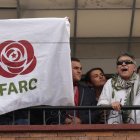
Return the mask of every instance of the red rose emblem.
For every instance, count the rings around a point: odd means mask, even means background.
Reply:
[[[19,42],[8,40],[10,41],[6,41],[1,44],[0,45],[0,74],[1,76],[9,78],[14,77],[18,75],[24,75],[29,73],[32,72],[36,65],[36,57],[34,55],[34,51],[32,46],[28,41],[24,40],[17,41]]]

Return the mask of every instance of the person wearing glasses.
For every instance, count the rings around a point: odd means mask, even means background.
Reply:
[[[112,78],[108,80],[104,86],[101,94],[99,98],[98,105],[111,105],[113,109],[109,111],[109,114],[107,118],[107,122],[108,124],[127,123],[135,123],[136,121],[134,116],[134,111],[130,110],[121,110],[121,107],[126,105],[127,106],[137,105],[140,104],[139,100],[137,100],[137,98],[139,91],[139,77],[136,73],[136,64],[135,57],[129,54],[125,53],[124,53],[117,58],[116,64],[117,74]]]

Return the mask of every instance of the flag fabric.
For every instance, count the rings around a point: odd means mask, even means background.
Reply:
[[[0,20],[0,114],[2,114],[15,110],[28,107],[41,105],[62,106],[70,106],[74,105],[73,89],[71,69],[70,52],[70,45],[69,41],[70,35],[69,33],[70,27],[68,20],[65,18],[38,18],[36,19],[16,19]]]

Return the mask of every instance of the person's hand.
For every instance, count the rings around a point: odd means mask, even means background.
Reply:
[[[69,115],[68,115],[66,119],[65,120],[65,124],[81,124],[81,122],[80,118]]]
[[[65,124],[72,124],[72,119],[68,118],[65,119]]]
[[[73,117],[72,122],[72,124],[81,124],[81,122],[80,118],[76,117]]]
[[[70,23],[71,22],[69,17],[65,17],[69,22]]]
[[[118,101],[114,102],[111,104],[111,105],[114,110],[119,111],[121,110],[121,103]]]

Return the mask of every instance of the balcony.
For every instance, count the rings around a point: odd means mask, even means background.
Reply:
[[[12,124],[8,125],[0,125],[0,140],[46,140],[50,139],[53,140],[58,139],[58,140],[62,139],[71,140],[101,140],[105,139],[106,140],[113,140],[111,139],[119,140],[117,139],[126,140],[139,140],[140,125],[135,123],[137,122],[135,120],[134,124],[92,124],[91,123],[91,116],[90,118],[91,111],[99,110],[105,112],[105,110],[111,110],[112,108],[108,106],[104,107],[98,106],[100,107],[91,106],[93,107],[49,107],[44,106],[42,107],[37,107],[25,109],[24,111],[27,113],[28,124],[24,125],[16,125],[15,122],[17,111],[8,114],[12,114]],[[89,119],[89,124],[79,124],[67,125],[61,124],[61,112],[65,110],[73,110],[74,116],[76,113],[76,111],[88,110],[89,114],[88,113]],[[29,124],[33,121],[31,121],[32,113],[33,110],[37,110],[42,112],[41,116],[43,121],[42,124],[33,125]],[[57,116],[58,120],[58,124],[52,124],[50,125],[46,124],[46,111],[53,111],[58,112],[53,116]],[[123,109],[121,110],[135,110],[135,111],[140,109],[140,106],[126,106],[121,108]],[[18,110],[18,114],[21,111],[21,112],[24,110]],[[105,123],[107,118],[105,117],[104,119]],[[135,116],[136,120],[137,116]]]

